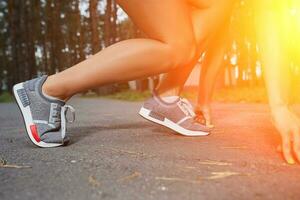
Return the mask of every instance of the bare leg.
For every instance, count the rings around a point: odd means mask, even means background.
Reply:
[[[145,76],[166,72],[171,69],[187,65],[195,61],[196,46],[193,29],[188,7],[184,0],[166,0],[162,1],[156,0],[129,0],[119,0],[118,2],[131,18],[137,26],[147,34],[150,39],[136,39],[120,42],[107,48],[88,59],[62,72],[49,77],[43,86],[43,91],[47,94],[62,99],[67,100],[73,95],[91,88],[106,84],[130,80]]]
[[[205,59],[203,60],[200,77],[198,96],[197,106],[196,106],[195,110],[199,117],[203,117],[203,122],[208,126],[212,126],[211,117],[210,104],[214,89],[216,79],[219,73],[222,66],[227,45],[228,27],[225,27],[214,39],[206,52]]]
[[[297,159],[300,163],[300,118],[292,109],[289,104],[290,96],[291,92],[290,87],[291,73],[288,67],[289,63],[285,41],[285,34],[286,29],[283,27],[287,24],[283,23],[283,15],[287,10],[285,6],[287,6],[287,1],[278,1],[267,0],[263,1],[255,1],[257,6],[256,9],[256,27],[261,56],[262,64],[264,68],[264,74],[265,82],[268,93],[269,103],[273,121],[274,124],[281,136],[282,141],[281,142],[282,152],[285,159],[289,164],[295,164]]]
[[[215,37],[216,33],[222,29],[229,19],[231,14],[232,8],[235,0],[224,0],[216,2],[212,1],[190,0],[191,4],[190,4],[192,12],[191,12],[195,36],[197,43],[198,56],[208,48],[214,48],[212,44],[214,44]],[[159,93],[166,96],[174,95],[178,95],[181,91],[183,85],[191,71],[196,63],[196,62],[182,68],[179,70],[175,69],[164,76],[164,78],[161,82],[157,88],[158,92]]]

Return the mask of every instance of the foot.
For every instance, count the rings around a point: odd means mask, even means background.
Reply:
[[[27,133],[31,141],[36,145],[40,147],[56,147],[60,146],[67,145],[70,139],[66,136],[66,124],[68,121],[66,118],[67,111],[70,110],[73,115],[74,120],[74,109],[70,106],[65,104],[65,102],[43,94],[42,89],[42,85],[46,80],[48,76],[43,76],[38,78],[14,85],[13,89],[13,93],[17,103],[21,111],[24,121]]]
[[[139,114],[146,119],[158,124],[162,125],[173,130],[178,133],[185,136],[205,136],[209,134],[211,129],[200,123],[195,120],[195,114],[193,110],[192,106],[189,101],[185,99],[179,98],[173,103],[167,103],[163,101],[159,96],[153,95],[153,97],[147,100],[144,104],[142,108],[140,109]]]
[[[195,120],[204,125],[207,127],[212,128],[214,128],[214,126],[211,119],[211,113],[210,106],[200,106],[198,105],[195,109],[195,113],[196,115]]]

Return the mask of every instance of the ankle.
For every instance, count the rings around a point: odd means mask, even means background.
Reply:
[[[211,107],[209,103],[204,103],[206,104],[200,103],[198,103],[195,107],[195,111],[199,111],[204,112],[210,111],[210,107]]]
[[[178,97],[180,93],[179,90],[180,89],[173,88],[175,89],[166,90],[162,90],[158,89],[154,92],[156,92],[156,95],[160,96],[162,98],[167,97],[176,96]]]
[[[52,79],[51,76],[49,76],[42,86],[42,93],[46,96],[47,96],[64,101],[68,101],[66,100],[70,99],[70,96],[66,95],[67,93],[63,91],[63,87],[56,87],[54,83],[51,79]]]

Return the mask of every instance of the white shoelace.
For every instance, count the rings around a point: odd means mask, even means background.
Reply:
[[[193,105],[189,102],[191,101],[189,101],[185,98],[182,98],[182,101],[188,106],[189,110],[190,114],[191,112],[192,117],[196,116],[196,114],[195,114]]]
[[[66,124],[69,123],[73,123],[75,120],[75,109],[71,106],[69,105],[65,105],[61,107],[61,128],[62,138],[64,139],[66,135],[66,130],[67,128]],[[72,119],[70,121],[67,117],[68,110],[69,111],[70,111],[72,115]]]
[[[185,113],[186,117],[182,118],[178,123],[177,121],[177,124],[181,124],[182,123],[188,119],[194,118],[196,115],[193,109],[193,107],[190,102],[186,99],[184,98],[180,98],[179,102],[178,103],[179,108]]]

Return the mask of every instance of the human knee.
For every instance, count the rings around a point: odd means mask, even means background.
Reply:
[[[193,40],[189,41],[186,41],[178,42],[170,44],[169,45],[171,52],[172,59],[173,63],[172,64],[171,69],[174,69],[179,67],[183,67],[191,63],[196,59],[197,59],[197,46],[195,41]]]

